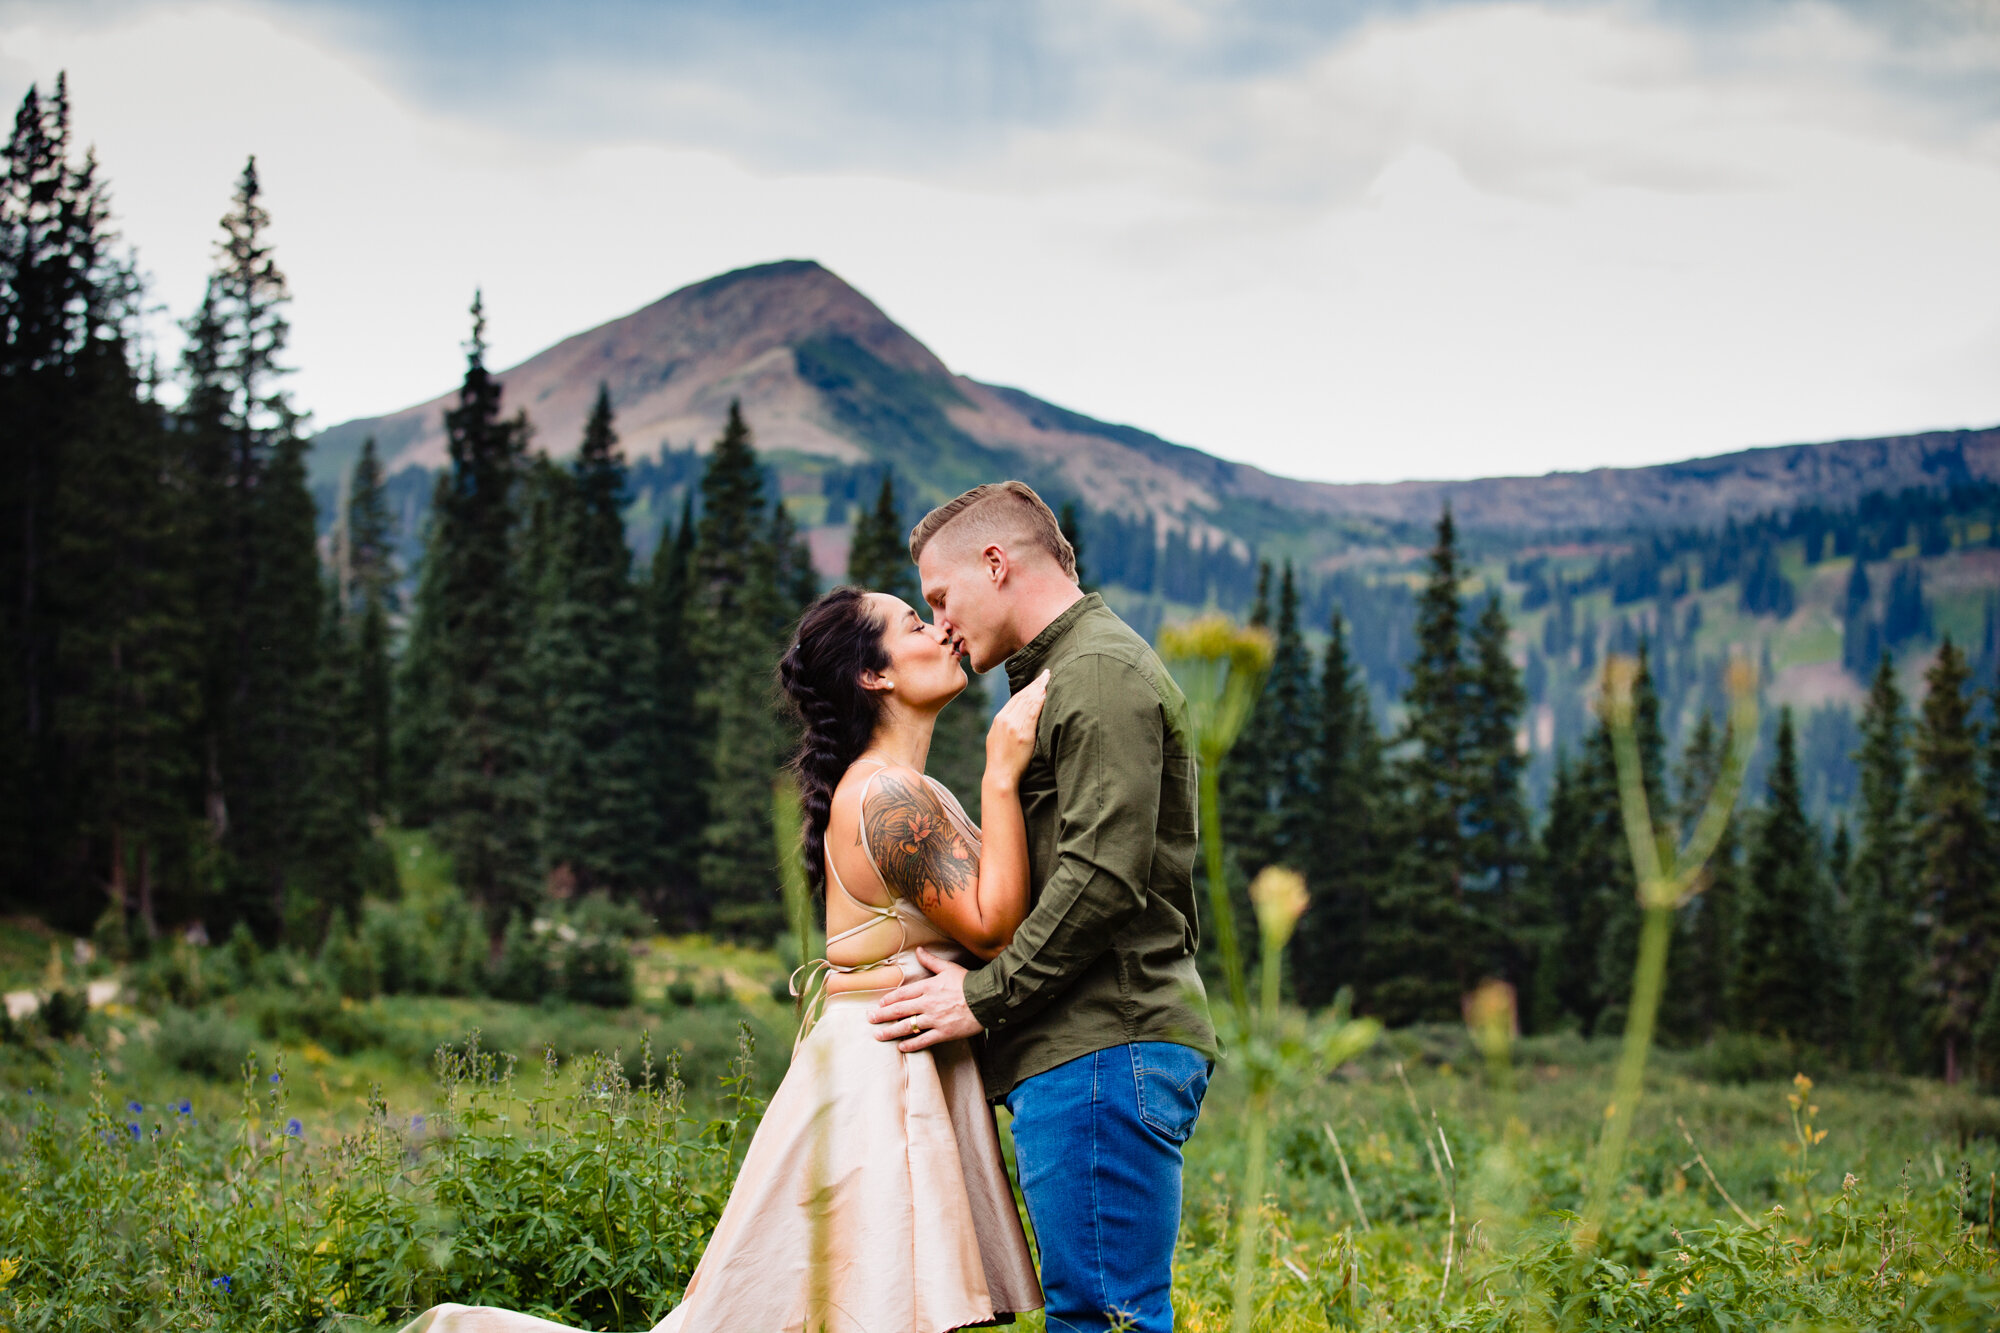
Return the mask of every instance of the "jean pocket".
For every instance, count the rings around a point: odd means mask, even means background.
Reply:
[[[1131,1044],[1138,1111],[1143,1122],[1173,1144],[1182,1145],[1192,1133],[1198,1118],[1212,1067],[1207,1056],[1189,1047],[1167,1042],[1144,1042]]]

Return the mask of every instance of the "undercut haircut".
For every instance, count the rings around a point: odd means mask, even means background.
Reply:
[[[1054,559],[1066,577],[1076,580],[1076,557],[1070,542],[1063,536],[1056,515],[1031,487],[1017,480],[979,485],[927,514],[910,532],[909,548],[912,561],[919,561],[924,550],[943,533],[953,542],[972,541],[981,549],[990,544],[1042,550]]]

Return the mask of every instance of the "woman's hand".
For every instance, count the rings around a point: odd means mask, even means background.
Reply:
[[[1009,790],[1015,785],[1033,755],[1038,721],[1046,696],[1050,673],[1045,669],[1026,687],[1011,697],[995,716],[988,733],[985,781],[989,784],[998,783]]]

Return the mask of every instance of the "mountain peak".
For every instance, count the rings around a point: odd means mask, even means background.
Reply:
[[[798,374],[797,349],[831,343],[861,349],[867,358],[906,375],[948,384],[952,375],[930,351],[891,320],[867,297],[816,260],[789,259],[737,269],[684,287],[630,314],[573,336],[498,374],[507,408],[526,407],[536,429],[538,447],[557,457],[574,450],[601,382],[609,388],[627,456],[647,458],[666,448],[704,448],[719,434],[731,400],[741,400],[762,449],[800,452],[854,462],[870,456],[868,450],[827,421],[816,391]],[[334,427],[316,442],[315,472],[327,480],[344,468],[363,435],[375,434],[389,469],[442,466],[446,456],[442,417],[451,400],[450,393],[390,416]]]

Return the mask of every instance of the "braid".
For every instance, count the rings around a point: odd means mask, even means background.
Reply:
[[[861,673],[886,669],[889,662],[881,641],[882,625],[866,604],[866,591],[842,585],[819,599],[802,615],[794,640],[778,666],[782,689],[803,724],[802,738],[789,763],[800,792],[803,817],[803,857],[809,884],[818,895],[825,893],[825,837],[836,787],[849,766],[867,747],[879,718],[880,700],[860,684]]]

